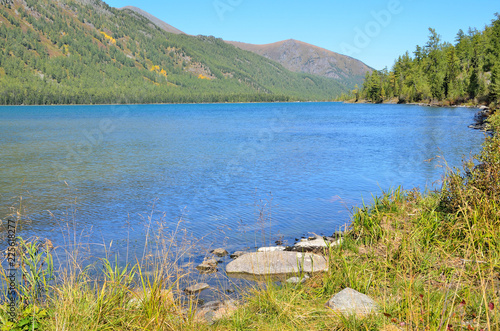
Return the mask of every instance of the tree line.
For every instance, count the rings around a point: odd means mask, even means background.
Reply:
[[[376,103],[392,100],[400,103],[415,102],[440,102],[444,104],[483,103],[498,105],[500,101],[500,16],[497,12],[492,22],[481,31],[471,28],[465,33],[462,29],[458,32],[454,44],[442,41],[440,35],[433,29],[429,27],[429,37],[427,43],[423,46],[416,46],[415,50],[411,55],[408,51],[397,59],[391,70],[374,71],[367,74],[361,89],[356,86],[353,91],[342,96],[342,100],[353,99],[357,101],[364,99]]]

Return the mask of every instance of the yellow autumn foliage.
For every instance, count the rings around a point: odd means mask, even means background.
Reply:
[[[161,75],[165,76],[166,78],[167,76],[167,71],[161,68],[157,65],[153,65],[150,70],[150,71],[154,71]]]
[[[111,43],[116,44],[116,40],[112,37],[108,35],[104,32],[101,31],[100,33],[104,35],[105,38],[111,42]]]
[[[205,79],[210,80],[212,79],[208,77],[201,74],[197,77],[200,79]]]

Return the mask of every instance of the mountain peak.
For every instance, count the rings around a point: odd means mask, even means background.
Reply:
[[[231,41],[226,41],[239,48],[255,53],[280,63],[286,68],[292,71],[314,74],[342,81],[347,80],[353,83],[362,84],[366,73],[374,70],[362,62],[348,56],[342,55],[326,49],[294,39],[287,39],[273,43],[257,45]]]

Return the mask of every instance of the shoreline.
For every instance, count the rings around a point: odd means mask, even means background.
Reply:
[[[30,105],[23,105],[25,104],[17,105],[0,105],[0,107],[51,107],[56,106],[60,107],[69,106],[126,106],[149,105],[209,105],[232,104],[272,104],[276,103],[281,104],[291,103],[289,104],[298,103],[342,103],[342,101],[267,101],[269,102],[261,101],[252,102],[203,102],[195,103],[191,102],[181,103],[121,103],[99,104],[60,104],[40,105],[36,104]]]
[[[480,108],[485,107],[490,108],[486,102],[461,102],[455,103],[448,100],[434,101],[436,100],[428,100],[424,102],[399,102],[397,98],[392,99],[383,101],[378,103],[372,102],[366,99],[362,99],[355,101],[354,99],[339,101],[348,104],[384,104],[411,105],[415,105],[425,107],[434,107],[467,108]],[[494,110],[500,108],[500,105],[495,108],[491,108]]]

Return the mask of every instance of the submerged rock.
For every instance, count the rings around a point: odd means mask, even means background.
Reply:
[[[326,306],[339,313],[346,315],[353,315],[364,316],[372,313],[377,310],[377,306],[374,300],[366,295],[354,290],[350,288],[346,288],[335,295],[326,303]]]
[[[215,272],[217,271],[217,267],[218,261],[214,258],[207,259],[207,257],[200,265],[195,268],[204,273],[208,273]]]
[[[189,294],[193,294],[201,291],[210,287],[208,284],[204,283],[198,283],[184,289],[185,292]]]
[[[222,257],[226,256],[228,253],[225,249],[221,248],[216,248],[218,249],[214,249],[211,253],[217,256]]]
[[[257,276],[280,275],[288,275],[293,274],[319,272],[328,270],[328,265],[327,260],[323,256],[316,254],[285,251],[272,251],[270,252],[260,252],[248,253],[229,263],[226,267],[226,272],[231,276],[238,276],[243,277],[246,275]]]

